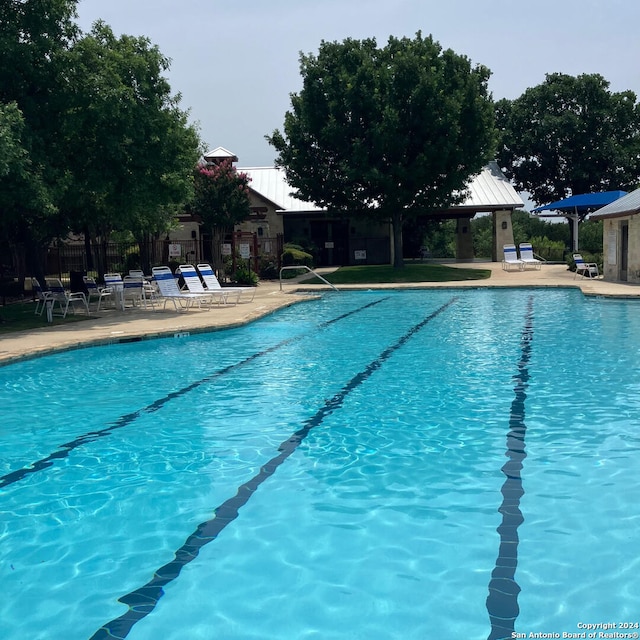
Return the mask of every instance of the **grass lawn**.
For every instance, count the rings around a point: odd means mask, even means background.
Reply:
[[[53,316],[53,321],[50,325],[47,321],[46,312],[41,315],[35,315],[35,302],[24,303],[22,302],[15,302],[0,307],[0,335],[26,330],[55,326],[72,323],[88,319],[88,316],[83,312],[78,311],[75,315],[70,311],[64,319],[59,316]]]
[[[335,285],[344,284],[351,284],[356,285],[422,282],[439,282],[477,280],[490,278],[491,270],[462,267],[450,267],[445,265],[427,264],[419,264],[406,264],[403,269],[395,269],[391,266],[387,265],[354,266],[342,267],[334,272],[323,276],[326,280]],[[313,276],[299,282],[303,284],[323,284],[321,280]]]

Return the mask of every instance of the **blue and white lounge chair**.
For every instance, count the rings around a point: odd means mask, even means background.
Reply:
[[[524,263],[523,268],[531,267],[535,269],[541,269],[542,261],[534,257],[533,249],[531,243],[520,243],[519,248],[520,256],[520,260]]]
[[[502,262],[502,268],[507,271],[511,270],[511,267],[514,267],[521,271],[524,269],[524,262],[518,258],[516,246],[513,244],[507,244],[503,246],[503,250],[504,256]]]
[[[197,264],[197,268],[205,284],[207,291],[225,291],[228,297],[235,297],[236,302],[250,302],[254,299],[256,287],[222,287],[219,282],[211,266],[205,263]]]
[[[221,289],[214,291],[205,289],[196,270],[193,265],[183,264],[176,269],[176,275],[181,275],[184,280],[186,289],[191,293],[210,296],[212,302],[215,301],[219,304],[227,304],[227,294]]]
[[[212,296],[206,293],[202,294],[180,291],[176,280],[173,274],[169,268],[165,266],[152,268],[153,278],[157,285],[160,296],[164,303],[165,309],[167,302],[171,301],[176,311],[184,311],[197,304],[200,309],[203,305],[211,307]]]
[[[576,266],[576,269],[574,275],[574,279],[580,274],[582,277],[595,278],[599,277],[599,269],[597,263],[589,263],[585,262],[581,254],[573,254],[573,258]]]

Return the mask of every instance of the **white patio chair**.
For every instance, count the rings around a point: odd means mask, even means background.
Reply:
[[[579,274],[583,277],[594,278],[599,277],[599,269],[597,263],[589,263],[585,262],[581,254],[573,254],[573,258],[576,266],[576,269],[574,275],[574,280]]]
[[[87,293],[87,301],[90,305],[92,297],[96,297],[98,301],[97,310],[99,310],[102,300],[111,296],[111,291],[107,287],[98,285],[94,277],[87,276],[83,276],[83,280]]]
[[[123,277],[123,303],[125,306],[127,301],[131,302],[132,306],[146,306],[146,300],[144,292],[144,285],[143,278],[139,276],[130,276],[132,275]]]
[[[111,294],[110,298],[113,300],[115,306],[121,310],[124,310],[124,283],[120,274],[118,273],[107,273],[104,275],[105,287]],[[100,303],[99,301],[98,311],[100,307]]]
[[[42,315],[46,307],[47,301],[52,300],[52,293],[44,289],[41,285],[37,278],[31,276],[31,281],[32,289],[35,293],[36,297],[36,305],[34,313],[36,315]]]
[[[65,318],[70,306],[75,315],[75,305],[78,303],[82,304],[88,316],[89,314],[89,306],[84,292],[71,292],[64,287],[60,279],[56,278],[46,278],[46,284],[54,304],[58,304],[60,308],[62,317]]]

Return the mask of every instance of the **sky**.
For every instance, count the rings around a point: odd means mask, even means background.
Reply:
[[[561,72],[566,74],[599,73],[609,82],[612,92],[631,90],[640,96],[640,40],[637,36],[637,26],[640,22],[640,2],[636,0],[300,0],[245,0],[241,2],[202,0],[79,0],[77,23],[87,33],[95,21],[102,18],[117,35],[145,36],[172,62],[167,75],[173,94],[181,94],[180,108],[188,112],[208,150],[221,146],[238,155],[240,167],[273,166],[276,153],[264,138],[282,127],[285,113],[290,107],[290,94],[300,91],[299,53],[317,53],[321,42],[375,37],[380,47],[392,36],[412,38],[418,30],[433,37],[445,49],[449,48],[492,71],[489,87],[494,99],[516,99],[528,88],[543,83],[547,73]]]

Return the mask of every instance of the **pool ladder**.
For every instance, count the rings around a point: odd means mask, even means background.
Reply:
[[[336,291],[340,291],[336,287],[312,269],[305,265],[294,265],[292,266],[285,266],[280,269],[279,277],[280,283],[280,289],[282,292],[282,272],[286,270],[297,269],[295,270],[305,269],[319,279],[328,285]]]

